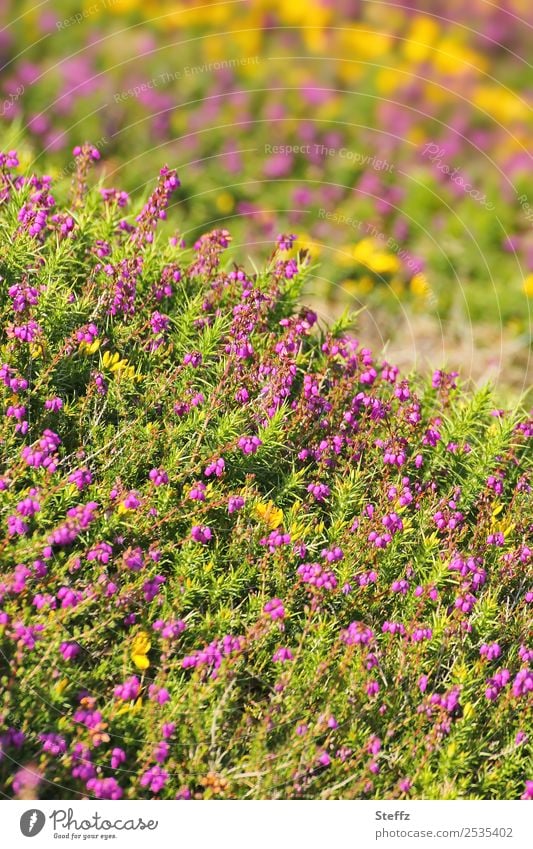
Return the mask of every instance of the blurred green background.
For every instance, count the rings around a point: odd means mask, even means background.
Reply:
[[[235,237],[231,248],[253,263],[270,253],[277,232],[292,232],[316,261],[306,296],[326,319],[347,309],[363,310],[358,317],[360,337],[403,367],[448,364],[477,381],[493,380],[502,398],[519,395],[531,386],[531,306],[533,298],[533,202],[531,141],[533,78],[527,56],[533,13],[529,3],[512,0],[498,4],[447,2],[405,3],[248,0],[206,4],[127,0],[27,3],[3,1],[0,39],[3,149],[18,148],[22,170],[41,170],[55,177],[57,194],[68,194],[73,167],[72,147],[88,139],[101,150],[100,179],[136,195],[146,192],[163,162],[178,168],[182,185],[169,222],[190,243],[209,229],[226,226]]]

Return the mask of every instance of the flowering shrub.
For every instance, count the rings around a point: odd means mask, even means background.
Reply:
[[[533,422],[518,413],[492,409],[489,390],[467,396],[452,373],[437,371],[431,381],[402,375],[352,338],[345,322],[321,329],[313,312],[297,305],[308,258],[281,235],[264,270],[253,274],[223,257],[232,237],[224,229],[207,233],[190,249],[161,225],[178,177],[167,167],[142,210],[130,212],[120,191],[86,189],[94,150],[86,145],[76,151],[77,168],[69,207],[60,207],[48,177],[16,177],[16,154],[1,156],[0,307],[1,311],[0,542],[3,570],[0,587],[1,695],[0,769],[7,792],[17,797],[176,798],[530,798],[531,660],[532,547],[531,454],[526,452]]]

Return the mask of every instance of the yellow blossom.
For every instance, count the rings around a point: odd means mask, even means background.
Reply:
[[[147,656],[151,646],[151,642],[148,633],[144,631],[140,631],[134,637],[131,650],[131,658],[138,669],[143,670],[147,669],[149,666],[149,660]]]
[[[427,279],[425,275],[421,273],[415,275],[411,278],[410,285],[411,292],[418,297],[427,297],[430,293],[430,288]]]
[[[216,199],[216,204],[219,211],[224,214],[229,214],[234,208],[234,198],[232,194],[228,191],[224,191],[219,193]]]
[[[409,61],[414,62],[422,62],[427,60],[438,37],[440,31],[437,22],[432,18],[424,16],[418,16],[413,19],[405,42],[402,47],[402,52]]]
[[[79,346],[79,352],[88,355],[92,354],[99,350],[102,341],[96,338],[93,342],[89,343],[85,341],[82,341]]]
[[[268,527],[272,530],[274,530],[282,524],[283,520],[283,513],[281,509],[276,507],[272,501],[266,502],[258,502],[255,506],[255,512]]]
[[[523,289],[527,297],[533,298],[533,273],[526,276],[523,282]]]

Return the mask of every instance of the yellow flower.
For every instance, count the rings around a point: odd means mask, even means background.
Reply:
[[[478,73],[486,69],[486,63],[481,56],[456,39],[449,36],[442,39],[436,46],[433,58],[433,63],[439,72],[456,76],[467,73],[477,72]]]
[[[377,246],[373,239],[367,238],[357,243],[352,250],[353,259],[375,273],[376,274],[394,274],[400,269],[400,262],[397,256]]]
[[[385,32],[372,29],[366,25],[343,28],[339,40],[342,48],[345,55],[351,59],[356,59],[370,60],[383,57],[390,49],[392,45],[392,36]]]
[[[422,62],[427,60],[431,52],[431,49],[439,35],[439,25],[431,18],[423,16],[417,16],[412,21],[407,38],[402,49],[406,58],[412,62]]]
[[[88,355],[95,353],[99,349],[101,344],[101,340],[96,339],[91,343],[84,341],[82,341],[79,346],[79,352]]]
[[[527,297],[533,298],[533,272],[532,274],[527,275],[523,282],[523,289]]]
[[[148,633],[144,631],[139,631],[133,640],[131,651],[131,658],[138,669],[145,670],[149,667],[149,661],[147,655],[151,646],[151,642]]]
[[[32,359],[35,359],[43,355],[44,351],[43,346],[39,343],[31,342],[29,348]]]
[[[276,507],[271,500],[267,503],[259,502],[255,505],[255,512],[264,523],[272,530],[274,530],[282,524],[283,520],[283,513],[281,509]]]
[[[295,246],[296,250],[307,250],[311,259],[313,260],[317,258],[320,254],[320,246],[307,236],[298,237],[298,238]]]
[[[135,368],[129,364],[127,359],[120,359],[120,355],[116,352],[112,354],[107,350],[102,357],[102,366],[107,369],[112,373],[118,376],[125,377],[131,380],[141,381],[143,375],[135,372]]]
[[[429,285],[426,278],[424,274],[420,273],[415,275],[414,275],[410,282],[410,287],[411,291],[415,296],[420,297],[426,297],[429,295],[430,291]]]
[[[405,83],[406,77],[401,68],[396,67],[394,68],[383,68],[378,71],[376,75],[376,87],[379,94],[386,95],[393,93],[401,85]]]
[[[223,191],[217,196],[216,200],[216,204],[219,211],[224,214],[229,214],[233,210],[234,206],[234,199],[231,193],[227,191]]]
[[[102,365],[106,368],[110,367],[114,364],[118,362],[120,358],[118,353],[111,354],[109,351],[106,351],[102,358]]]
[[[118,709],[116,711],[116,715],[118,716],[128,712],[137,713],[141,711],[143,702],[142,698],[138,698],[135,703],[127,702]]]
[[[55,692],[59,695],[61,695],[67,686],[69,682],[67,678],[62,678],[55,686]]]
[[[472,96],[472,102],[482,110],[486,112],[496,120],[504,124],[513,121],[527,121],[531,119],[529,107],[519,95],[507,90],[501,85],[484,85],[478,87],[474,92]]]

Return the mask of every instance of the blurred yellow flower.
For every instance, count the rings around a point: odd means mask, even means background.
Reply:
[[[295,246],[295,251],[302,250],[307,250],[311,259],[316,259],[320,254],[320,245],[313,241],[310,237],[306,236],[298,236]]]
[[[138,713],[142,710],[143,701],[141,697],[134,702],[135,703],[129,702],[124,703],[121,707],[117,709],[115,715],[118,716],[129,712],[134,713]]]
[[[357,243],[352,250],[352,256],[354,260],[378,275],[393,274],[397,272],[401,266],[400,262],[397,256],[385,250],[371,238],[366,238]]]
[[[424,16],[417,16],[412,21],[405,41],[402,47],[402,52],[407,59],[412,62],[422,62],[427,60],[440,33],[439,27],[436,21],[432,18]]]
[[[533,298],[533,272],[525,277],[523,284],[523,289],[527,297]]]
[[[421,273],[415,275],[411,278],[410,285],[411,292],[418,297],[427,297],[430,293],[430,288],[427,279],[425,275]]]
[[[446,36],[436,44],[432,61],[436,69],[443,74],[448,74],[454,76],[459,76],[466,73],[470,74],[474,73],[478,74],[484,72],[487,64],[483,57],[460,42],[456,37]]]
[[[476,88],[472,95],[472,102],[490,115],[496,120],[503,124],[513,121],[531,121],[531,110],[527,104],[521,99],[519,95],[507,90],[501,85],[484,85]]]
[[[216,205],[218,209],[221,213],[226,214],[230,213],[234,208],[235,203],[233,195],[227,191],[223,191],[218,194],[216,198]]]
[[[361,25],[361,26],[344,27],[339,37],[340,45],[347,56],[351,59],[360,59],[364,60],[381,59],[392,49],[393,43],[393,37],[388,33],[373,29],[367,26]]]

